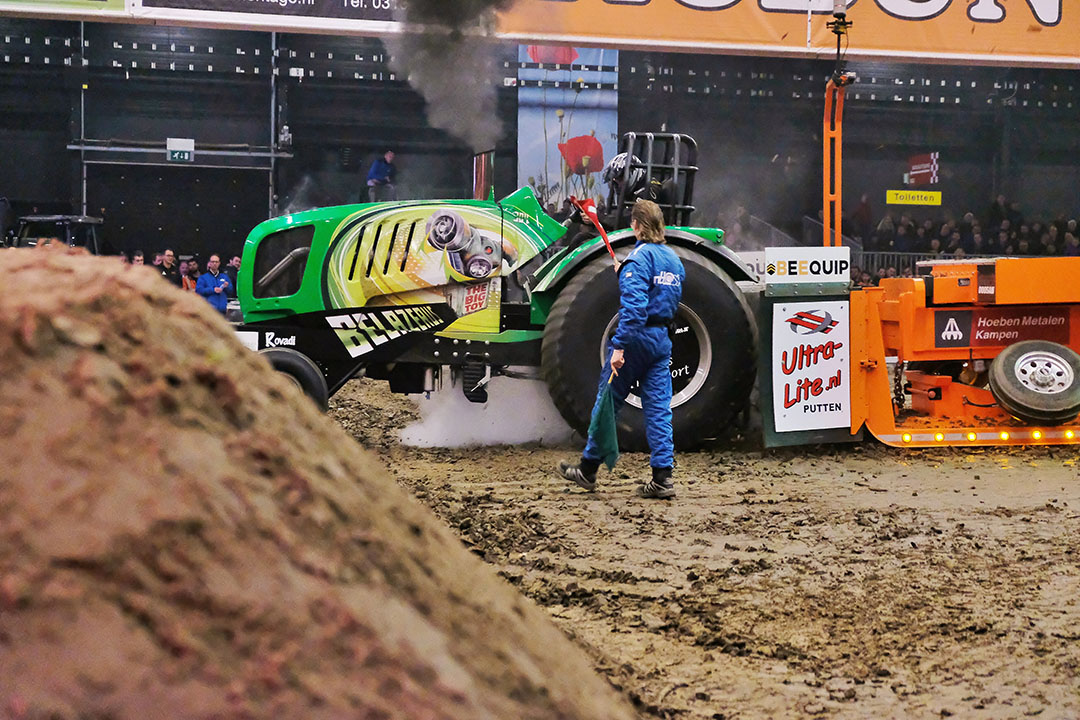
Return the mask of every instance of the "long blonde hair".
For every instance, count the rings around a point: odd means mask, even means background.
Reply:
[[[638,198],[632,209],[631,220],[637,223],[640,231],[640,237],[643,242],[658,244],[664,244],[666,240],[664,233],[664,218],[658,205],[652,201]]]

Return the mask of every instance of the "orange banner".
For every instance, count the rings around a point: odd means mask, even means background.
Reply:
[[[836,39],[826,26],[834,10],[834,0],[520,0],[499,15],[499,35],[520,42],[540,42],[747,54],[829,57],[835,52]],[[883,57],[898,61],[931,60],[957,64],[1015,64],[1080,67],[1080,2],[1059,0],[838,0],[846,5],[847,19],[855,23],[849,35],[849,57]]]

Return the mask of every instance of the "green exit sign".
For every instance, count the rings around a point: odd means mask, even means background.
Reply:
[[[194,139],[190,138],[167,138],[166,146],[168,162],[189,163],[193,162],[194,157],[195,143]]]

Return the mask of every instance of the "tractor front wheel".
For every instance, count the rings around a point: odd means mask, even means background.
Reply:
[[[314,401],[319,408],[325,413],[328,409],[329,392],[327,383],[323,374],[318,367],[311,359],[299,352],[288,348],[271,348],[260,352],[270,363],[274,369],[282,373],[303,392]]]

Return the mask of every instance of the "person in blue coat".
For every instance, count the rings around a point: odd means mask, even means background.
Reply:
[[[228,293],[231,283],[228,276],[220,270],[220,257],[215,254],[210,256],[207,265],[207,271],[199,276],[196,286],[196,292],[208,300],[211,305],[223,315],[225,316],[228,302]]]
[[[382,157],[376,158],[369,170],[367,177],[367,183],[370,203],[389,200],[396,200],[396,167],[393,162],[395,155],[393,151],[387,150]]]
[[[648,498],[669,498],[675,495],[672,477],[674,454],[671,405],[672,391],[670,364],[672,346],[669,331],[681,298],[685,269],[677,254],[665,244],[663,215],[658,205],[650,200],[638,200],[632,208],[631,227],[637,239],[635,247],[619,267],[620,306],[618,326],[610,341],[611,355],[605,362],[600,376],[597,400],[598,405],[614,369],[616,375],[610,382],[616,413],[623,404],[632,386],[640,380],[639,392],[646,421],[646,438],[651,452],[650,459],[652,478],[640,488],[640,496]],[[590,436],[578,465],[563,461],[559,467],[559,474],[590,492],[595,489],[597,471],[601,462],[595,441]]]

